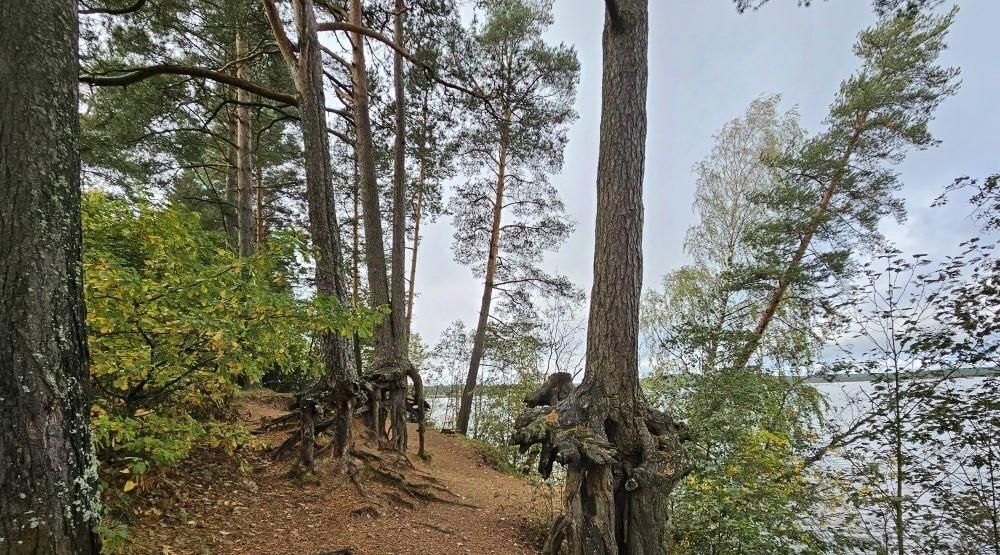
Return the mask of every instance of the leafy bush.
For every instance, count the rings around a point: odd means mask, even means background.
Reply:
[[[824,519],[830,516],[824,509],[831,507],[833,486],[822,489],[816,487],[818,471],[808,466],[805,460],[820,431],[823,401],[814,387],[778,376],[741,372],[721,372],[709,374],[657,374],[644,383],[647,394],[661,406],[669,406],[675,415],[690,424],[694,439],[687,448],[694,464],[692,472],[675,489],[670,501],[671,539],[676,553],[828,553]]]
[[[314,337],[327,328],[343,333],[369,334],[377,318],[373,312],[346,311],[329,299],[305,300],[296,295],[297,276],[309,270],[302,264],[309,258],[302,238],[292,233],[272,235],[257,256],[241,259],[227,247],[225,235],[204,229],[197,214],[181,206],[137,205],[99,193],[87,193],[83,201],[84,261],[91,371],[95,387],[94,438],[102,463],[131,474],[124,488],[136,487],[136,477],[152,466],[176,464],[198,445],[220,446],[232,452],[249,439],[245,431],[225,421],[237,383],[257,383],[267,371],[308,382],[321,373]]]

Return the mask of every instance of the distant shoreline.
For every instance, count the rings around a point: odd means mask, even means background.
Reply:
[[[950,370],[923,370],[911,372],[900,373],[901,380],[927,379],[934,378],[957,379],[1000,376],[1000,368],[976,367],[974,368],[962,368]],[[889,378],[893,375],[889,373],[864,373],[848,373],[824,375],[804,376],[787,375],[783,377],[786,381],[812,384],[871,382]],[[446,397],[449,393],[460,392],[462,388],[460,385],[444,385],[439,384],[425,386],[425,397],[430,398],[437,398]],[[504,387],[495,384],[485,387]]]
[[[948,370],[923,370],[911,372],[900,373],[900,379],[905,380],[937,378],[954,379],[983,377],[1000,376],[1000,368],[975,367],[977,368],[963,368]],[[853,373],[811,376],[807,377],[801,376],[785,376],[789,380],[800,380],[804,383],[816,384],[831,383],[870,382],[891,377],[892,373],[866,373]]]

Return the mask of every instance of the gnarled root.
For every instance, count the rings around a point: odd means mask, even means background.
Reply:
[[[392,459],[385,453],[381,453],[364,449],[356,449],[352,452],[356,460],[363,465],[361,469],[369,471],[381,482],[393,488],[394,492],[390,492],[389,496],[398,500],[401,492],[416,501],[431,502],[436,502],[472,508],[478,508],[477,506],[464,502],[460,496],[452,491],[432,476],[418,471],[411,466],[402,464],[399,459]],[[412,501],[404,504],[412,507]]]
[[[568,544],[570,553],[616,553],[634,555],[651,555],[664,552],[661,534],[667,517],[663,509],[663,501],[675,485],[689,470],[689,463],[681,443],[689,437],[686,426],[675,421],[667,414],[642,405],[625,412],[607,403],[608,396],[600,391],[593,392],[585,384],[553,405],[532,406],[517,418],[511,442],[524,452],[535,444],[542,445],[537,469],[544,476],[549,477],[554,462],[561,462],[567,469],[564,494],[565,513],[554,522],[543,552],[551,554],[559,554],[564,543]],[[545,398],[539,395],[525,399],[527,403]]]

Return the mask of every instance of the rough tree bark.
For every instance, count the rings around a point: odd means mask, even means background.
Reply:
[[[567,473],[564,494],[564,514],[555,521],[545,548],[547,553],[558,554],[564,542],[572,555],[650,555],[667,553],[663,532],[669,517],[665,501],[676,483],[687,472],[688,464],[681,444],[685,428],[648,405],[640,388],[638,368],[638,337],[642,266],[643,185],[646,112],[648,25],[648,0],[609,0],[603,38],[603,80],[593,285],[588,328],[585,377],[579,388],[555,406],[537,406],[518,418],[514,441],[524,449],[537,442],[550,454],[540,459],[540,470],[547,474],[554,458],[566,465]]]
[[[0,4],[0,196],[0,346],[0,554],[97,554],[100,546],[92,529],[99,516],[98,479],[89,426],[90,399],[82,273],[79,158],[77,2],[69,0],[36,1],[12,0]]]
[[[497,181],[494,202],[491,233],[481,306],[470,358],[470,363],[456,419],[456,431],[461,434],[467,434],[475,390],[477,384],[479,370],[484,353],[495,280],[495,274],[499,249],[503,205],[509,142],[509,134],[511,122],[511,114],[508,108],[504,113],[501,129],[501,134],[498,157]]]
[[[365,235],[365,260],[372,306],[389,306],[390,302],[383,239],[383,232],[370,115],[367,68],[363,36],[359,33],[352,33],[353,66],[352,64],[354,117],[357,140],[356,146],[363,217],[362,221]],[[390,357],[394,349],[393,338],[392,317],[383,320],[376,328],[374,336],[376,359]],[[360,26],[362,21],[362,9],[361,0],[350,0],[350,20],[352,24]]]
[[[390,422],[390,444],[396,451],[405,451],[407,442],[406,417],[406,376],[411,374],[402,335],[402,321],[403,299],[400,291],[398,303],[394,303],[390,295],[383,240],[383,232],[370,117],[367,67],[364,49],[364,35],[356,29],[362,29],[362,0],[351,0],[349,17],[352,27],[352,63],[354,118],[365,237],[365,256],[371,304],[375,306],[388,306],[391,314],[376,327],[374,335],[374,360],[371,369],[366,375],[373,388],[371,415],[376,424],[376,433],[380,432],[381,411],[375,409],[384,394],[388,394],[388,410]],[[396,264],[395,234],[394,230],[392,265]],[[401,252],[398,264],[403,264]],[[393,220],[396,228],[396,217],[394,213]],[[403,274],[400,266],[400,280]]]
[[[251,121],[249,104],[252,100],[249,92],[241,88],[237,88],[236,129],[236,152],[238,203],[237,217],[238,223],[238,252],[241,257],[253,256],[255,250],[255,220],[253,204],[254,200],[251,154]],[[246,55],[246,44],[241,32],[236,35],[236,55],[239,60]],[[237,78],[247,80],[248,76],[247,63],[240,63],[236,71]]]
[[[405,294],[404,274],[405,270],[406,168],[405,161],[406,135],[406,101],[404,87],[404,69],[403,58],[397,49],[394,53],[393,68],[393,76],[395,100],[394,159],[392,221],[390,297],[392,325],[394,334],[394,348],[396,357],[405,357],[408,352],[404,330],[405,326],[404,300]],[[394,37],[396,44],[401,48],[405,48],[403,26],[405,7],[405,0],[395,0]]]
[[[297,52],[288,39],[273,0],[264,0],[264,8],[280,51],[288,67],[297,90],[304,146],[307,199],[310,232],[316,253],[316,290],[318,295],[338,300],[343,307],[349,306],[349,299],[342,270],[340,242],[332,185],[332,170],[327,129],[321,48],[317,31],[313,0],[293,0],[293,8],[298,38]],[[322,338],[322,351],[326,373],[320,391],[334,407],[337,419],[334,429],[334,455],[341,458],[349,449],[355,398],[359,391],[357,370],[353,361],[351,341],[334,332],[326,332]]]
[[[394,39],[399,48],[394,51],[395,132],[394,151],[393,203],[392,214],[391,285],[390,299],[395,357],[403,367],[414,385],[414,394],[418,409],[418,456],[425,457],[425,418],[423,384],[419,371],[409,360],[409,337],[406,313],[405,296],[406,186],[406,167],[405,162],[406,140],[406,101],[404,85],[404,63],[400,49],[405,49],[404,20],[406,9],[405,0],[395,0]],[[405,386],[401,393],[405,404]]]

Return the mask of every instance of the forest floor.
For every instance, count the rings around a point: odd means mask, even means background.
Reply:
[[[292,461],[271,462],[263,449],[245,457],[247,462],[241,466],[221,452],[201,451],[167,475],[160,477],[133,508],[134,520],[129,527],[128,554],[217,554],[321,555],[341,551],[355,555],[450,554],[505,555],[534,554],[551,516],[554,492],[543,484],[534,484],[522,476],[498,470],[472,441],[428,429],[425,444],[431,460],[423,461],[416,456],[417,431],[411,426],[408,457],[413,464],[396,464],[394,469],[412,483],[427,484],[438,500],[419,499],[382,479],[377,472],[360,470],[355,483],[336,467],[330,457],[318,457],[315,475],[294,477]],[[282,414],[280,396],[248,398],[240,407],[241,417],[250,422],[250,430]],[[293,432],[285,430],[257,436],[266,446],[275,447]]]

